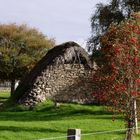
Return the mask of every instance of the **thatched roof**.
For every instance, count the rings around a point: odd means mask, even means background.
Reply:
[[[78,63],[82,64],[86,67],[88,68],[92,68],[91,62],[88,54],[85,50],[76,43],[74,42],[68,42],[64,43],[60,45],[55,46],[53,49],[49,50],[47,54],[40,60],[30,73],[31,73],[30,76],[28,76],[31,82],[31,78],[32,80],[37,73],[38,76],[39,72],[40,72],[47,68],[46,67],[51,65],[55,66],[63,64],[69,64],[69,63],[71,64],[76,63],[74,64]]]
[[[67,42],[60,45],[55,46],[53,49],[49,50],[47,54],[43,57],[31,71],[20,84],[16,91],[17,93],[19,89],[21,93],[20,87],[21,89],[20,85],[22,85],[22,90],[26,90],[30,87],[31,87],[33,83],[37,76],[39,76],[42,71],[46,69],[47,69],[47,67],[51,65],[54,66],[60,65],[63,64],[75,64],[77,63],[82,64],[87,68],[92,68],[92,64],[89,57],[88,53],[81,47],[76,43],[74,42]],[[13,95],[14,97],[14,94]]]

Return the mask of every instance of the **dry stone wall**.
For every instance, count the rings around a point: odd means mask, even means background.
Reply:
[[[92,87],[92,83],[94,71],[97,68],[90,69],[81,64],[65,64],[57,66],[49,65],[48,65],[46,69],[43,71],[41,73],[36,79],[33,84],[33,86],[23,95],[26,97],[22,97],[19,101],[19,103],[29,106],[32,106],[49,98],[57,102],[68,102],[87,103],[93,103],[94,101],[94,99],[92,97],[93,90]]]
[[[16,103],[22,104],[28,106],[33,106],[38,103],[43,101],[47,99],[45,98],[50,98],[56,102],[69,102],[88,103],[92,103],[94,102],[94,98],[92,97],[93,89],[92,82],[94,73],[96,69],[96,65],[95,63],[91,61],[89,54],[81,47],[76,43],[72,41],[71,41],[56,46],[47,52],[45,56],[38,62],[28,75],[25,76],[21,81],[15,92],[11,97],[11,98],[15,104]]]

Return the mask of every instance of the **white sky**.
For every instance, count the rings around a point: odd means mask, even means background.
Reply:
[[[30,26],[30,27],[34,27],[38,29],[42,32],[49,37],[54,37],[57,43],[57,44],[62,43],[68,41],[75,41],[79,43],[81,45],[89,38],[91,29],[90,26],[90,18],[95,8],[95,5],[100,2],[106,3],[109,0],[0,0],[0,23],[9,23],[26,24]]]

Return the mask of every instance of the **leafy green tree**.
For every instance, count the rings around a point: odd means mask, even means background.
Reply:
[[[95,12],[92,14],[91,21],[91,25],[92,33],[90,38],[89,39],[87,44],[88,50],[92,52],[94,57],[97,61],[97,63],[100,62],[101,58],[99,57],[102,56],[100,49],[102,46],[100,43],[100,37],[105,34],[112,22],[114,22],[118,24],[123,20],[129,18],[131,13],[140,11],[140,1],[138,0],[110,0],[109,4],[103,4],[101,3],[97,4]]]
[[[32,67],[46,54],[47,50],[51,48],[54,44],[54,40],[53,39],[49,39],[40,32],[33,28],[26,27],[28,26],[26,25],[19,25],[21,26],[14,24],[1,24],[0,27],[0,79],[4,81],[4,80],[12,82],[11,83],[11,95],[14,91],[14,89],[16,80],[20,80],[25,74],[29,72]]]

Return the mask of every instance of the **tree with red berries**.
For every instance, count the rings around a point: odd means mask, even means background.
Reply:
[[[94,98],[95,98],[101,103],[106,103],[112,106],[116,111],[116,109],[125,114],[125,116],[127,123],[127,128],[130,128],[130,130],[135,130],[133,131],[137,132],[137,114],[136,101],[140,96],[140,14],[136,13],[131,15],[130,19],[120,23],[119,25],[113,24],[110,27],[108,31],[101,39],[102,48],[101,51],[103,55],[104,59],[104,62],[100,69],[101,70],[98,70],[94,78],[94,83],[95,91],[93,94]]]

